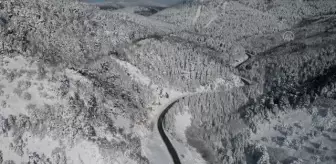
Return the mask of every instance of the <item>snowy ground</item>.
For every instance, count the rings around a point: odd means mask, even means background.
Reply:
[[[258,126],[258,131],[256,134],[252,133],[251,140],[266,147],[270,156],[275,160],[282,161],[289,161],[309,164],[322,162],[327,163],[334,163],[333,159],[335,159],[336,137],[335,128],[336,120],[332,113],[334,107],[328,108],[317,106],[312,109],[312,113],[308,112],[307,109],[298,109],[295,111],[279,114],[277,118],[272,119],[270,122],[266,122]]]
[[[294,28],[292,37],[288,40],[281,35],[283,31],[303,20],[303,25],[313,22],[318,30],[322,21],[330,21],[325,19],[309,20],[310,16],[327,14],[332,18],[335,13],[335,4],[334,0],[316,1],[289,0],[283,1],[240,0],[236,1],[204,0],[194,3],[177,5],[170,8],[164,8],[182,0],[112,0],[108,1],[92,0],[82,0],[93,4],[87,6],[76,2],[39,0],[30,2],[26,0],[0,2],[0,28],[0,163],[10,164],[28,162],[32,163],[79,164],[134,164],[138,163],[169,164],[174,163],[157,129],[158,117],[166,107],[176,100],[197,94],[228,90],[243,85],[236,66],[249,59],[247,54],[262,53],[273,46],[291,45],[293,49],[289,53],[302,53],[293,47],[306,48],[310,46],[323,47],[323,56],[335,53],[320,45],[314,45],[311,40],[334,43],[333,36],[334,26],[326,29],[328,37],[316,30],[311,39],[305,39],[307,32],[297,33]],[[336,132],[335,105],[329,104],[332,100],[317,104],[311,109],[297,109],[282,113],[257,125],[257,133],[250,135],[247,142],[258,145],[264,152],[262,157],[272,159],[274,163],[335,163]],[[201,164],[206,163],[196,149],[187,144],[187,138],[185,132],[194,120],[189,108],[185,107],[176,115],[172,124],[174,133],[167,134],[178,153],[182,162],[188,164]],[[194,80],[205,79],[215,70],[220,75],[208,81],[198,84],[195,92],[180,92],[176,86],[170,85],[167,79],[180,77],[180,68],[188,68],[190,62],[193,68],[202,64],[201,69],[193,72]],[[239,156],[247,156],[240,144],[239,135],[237,141],[233,139],[229,141],[232,150],[217,149],[219,156],[230,160]],[[147,58],[144,65],[133,66],[139,61],[126,62],[107,55],[119,55],[120,49],[129,58],[136,54],[128,51],[141,51],[141,57]],[[188,53],[206,59],[214,53],[216,59],[227,60],[231,63],[221,63],[208,70],[209,62],[197,63],[193,57],[189,58]],[[152,64],[159,53],[161,62],[187,60],[179,64],[160,67],[166,63]],[[99,10],[91,5],[112,5],[123,9]],[[248,125],[234,120],[231,127],[238,129],[248,129]],[[217,141],[224,142],[222,136],[204,135],[204,139],[211,143],[213,137]],[[158,11],[151,11],[145,15],[137,14],[149,6],[157,7]],[[169,47],[159,42],[161,37],[170,38]],[[164,72],[158,81],[149,71]],[[141,49],[141,44],[132,44],[137,41],[146,43],[147,49]],[[313,68],[314,76],[320,75],[324,71]],[[259,68],[258,62],[242,69]],[[214,127],[217,123],[213,121],[205,128]],[[245,79],[249,82],[259,81],[255,79]],[[303,43],[292,42],[299,38]],[[114,64],[123,67],[112,67],[108,64]],[[216,115],[218,120],[222,121],[221,115]],[[187,52],[178,56],[176,52]],[[155,80],[165,84],[154,84]],[[183,44],[183,51],[177,44]],[[236,99],[229,99],[236,105]],[[228,77],[221,76],[224,71]],[[59,64],[59,60],[68,64]],[[217,143],[222,146],[228,143]],[[284,74],[292,74],[286,70]],[[176,48],[176,51],[167,51]],[[274,35],[270,40],[269,35]],[[290,67],[295,70],[300,68]],[[158,48],[157,52],[152,48]]]
[[[54,89],[56,88],[57,84],[50,82],[46,80],[41,80],[37,79],[37,67],[36,63],[28,63],[22,56],[18,56],[14,58],[3,57],[1,62],[2,64],[2,70],[0,82],[0,98],[2,110],[1,109],[0,114],[6,117],[11,114],[16,115],[22,114],[27,115],[28,113],[26,109],[30,104],[34,104],[38,107],[44,106],[44,103],[53,104],[57,102],[61,103],[63,101],[61,99],[57,99],[57,93]]]
[[[95,143],[82,138],[78,138],[73,141],[65,139],[52,138],[48,133],[37,135],[29,132],[30,124],[22,123],[28,129],[16,129],[3,133],[2,129],[8,126],[5,119],[11,117],[22,118],[20,117],[35,118],[41,113],[37,110],[44,109],[46,104],[51,106],[56,105],[63,105],[63,108],[68,108],[68,102],[60,96],[61,93],[59,88],[62,84],[58,81],[53,79],[51,74],[47,73],[45,78],[40,78],[38,72],[38,67],[35,62],[27,62],[30,61],[19,55],[12,58],[6,57],[0,58],[0,63],[2,67],[0,77],[0,100],[1,104],[0,117],[0,151],[2,152],[1,159],[4,161],[12,160],[16,163],[20,163],[35,160],[49,160],[57,164],[63,160],[70,164],[93,164],[91,163],[103,164],[110,163],[112,164],[137,163],[121,152],[114,151],[114,154],[104,154],[99,146]],[[92,82],[71,69],[67,69],[62,72],[55,72],[70,77],[69,92],[76,92],[76,85],[80,83],[88,85]],[[105,130],[106,126],[96,127],[96,135],[105,138],[109,141],[117,141],[124,142],[124,137],[120,135],[113,135]],[[118,115],[115,119],[115,126],[124,129],[126,133],[131,133],[130,120]],[[67,118],[72,116],[64,114]],[[43,113],[46,111],[40,111]]]

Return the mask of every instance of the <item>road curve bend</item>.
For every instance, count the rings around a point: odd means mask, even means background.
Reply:
[[[163,127],[163,121],[165,116],[169,110],[173,105],[179,101],[179,99],[177,99],[167,106],[164,110],[159,116],[158,120],[157,127],[162,139],[166,146],[173,160],[174,164],[181,164],[181,162],[179,158],[178,154],[174,147],[165,133]]]

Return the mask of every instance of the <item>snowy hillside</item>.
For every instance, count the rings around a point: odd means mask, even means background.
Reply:
[[[336,2],[332,0],[240,0],[230,1],[216,0],[182,1],[152,0],[85,1],[69,0],[0,0],[0,164],[19,164],[23,163],[60,164],[208,164],[291,164],[336,163],[336,128],[335,84],[336,80],[336,32]]]

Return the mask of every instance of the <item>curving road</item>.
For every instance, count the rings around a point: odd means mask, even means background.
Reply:
[[[161,137],[167,148],[174,162],[174,164],[181,164],[181,162],[178,155],[176,150],[175,149],[167,136],[164,131],[163,126],[163,121],[165,116],[169,110],[173,105],[179,101],[179,99],[177,99],[170,104],[163,110],[158,119],[157,125],[159,133],[160,133]]]
[[[158,117],[157,122],[156,122],[159,133],[169,152],[173,160],[174,164],[181,164],[178,154],[174,147],[170,141],[168,137],[165,133],[163,126],[163,123],[165,116],[174,104],[175,104],[182,99],[186,98],[187,97],[194,96],[199,94],[212,93],[216,93],[216,91],[208,91],[206,92],[200,92],[188,94],[177,97],[168,103],[167,104],[162,110]],[[247,85],[252,85],[248,83]]]
[[[178,96],[168,102],[167,105],[160,107],[159,111],[162,111],[156,117],[155,123],[157,124],[157,129],[161,137],[161,138],[165,144],[170,155],[174,163],[175,164],[181,164],[181,163],[180,159],[176,150],[169,139],[165,132],[163,127],[163,123],[165,116],[174,104],[175,104],[182,99],[186,98],[187,97],[194,96],[200,94],[211,93],[222,92],[220,91],[204,91],[202,92],[190,93]],[[252,85],[253,83],[252,81],[243,77],[239,76],[239,77],[244,84],[247,85]],[[240,64],[245,62],[246,61],[242,61]],[[250,55],[249,58],[251,57]]]
[[[182,99],[186,98],[187,97],[194,96],[200,94],[211,93],[215,93],[211,91],[206,91],[208,92],[201,92],[191,93],[179,96],[175,98],[165,105],[162,109],[160,115],[159,115],[156,123],[157,125],[158,131],[160,135],[168,150],[174,163],[175,164],[181,164],[178,154],[174,147],[170,141],[168,137],[165,133],[163,126],[163,123],[165,116],[172,107],[175,104]]]

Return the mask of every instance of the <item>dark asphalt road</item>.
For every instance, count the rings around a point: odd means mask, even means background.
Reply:
[[[179,158],[178,154],[172,144],[167,136],[164,131],[163,126],[163,121],[166,114],[169,110],[175,103],[179,101],[180,100],[177,100],[173,102],[160,114],[157,125],[158,127],[159,132],[169,152],[174,162],[174,164],[181,164],[181,162]]]

